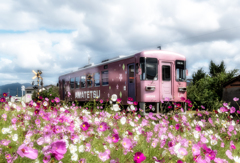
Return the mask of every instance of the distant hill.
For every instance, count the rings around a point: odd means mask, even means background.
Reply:
[[[16,96],[18,92],[18,96],[18,97],[22,97],[22,95],[21,86],[24,85],[25,87],[26,88],[30,86],[33,86],[29,83],[22,83],[24,84],[16,83],[11,83],[13,84],[8,84],[0,86],[0,96],[3,97],[2,94],[4,93],[8,93],[8,89],[11,96]],[[24,96],[25,92],[25,90],[23,93]],[[18,91],[17,90],[18,88]]]

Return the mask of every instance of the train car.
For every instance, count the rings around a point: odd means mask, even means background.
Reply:
[[[172,52],[160,50],[149,50],[147,51],[143,51],[136,54],[125,56],[120,56],[110,59],[104,60],[100,63],[95,65],[94,64],[90,64],[70,73],[64,74],[59,77],[59,87],[60,99],[63,100],[68,96],[68,92],[72,93],[69,100],[73,101],[77,100],[82,102],[97,98],[105,101],[111,98],[111,95],[116,94],[118,98],[121,98],[123,105],[127,105],[128,97],[132,97],[134,101],[138,101],[138,107],[144,110],[144,115],[149,112],[146,108],[150,105],[154,106],[151,112],[155,113],[159,113],[160,104],[167,99],[172,102],[182,102],[180,98],[184,96],[185,100],[187,96],[186,89],[186,78],[187,74],[186,65],[186,57],[180,54]]]

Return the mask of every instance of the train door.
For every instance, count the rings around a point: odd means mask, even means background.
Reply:
[[[162,81],[161,85],[162,89],[161,88],[162,92],[162,99],[165,100],[163,99],[167,98],[171,99],[172,97],[172,83],[171,74],[172,70],[171,72],[172,66],[171,68],[171,63],[166,62],[162,62],[161,64],[162,72]]]
[[[62,83],[62,93],[63,101],[65,98],[65,87],[64,89],[65,85],[65,80],[63,78]]]
[[[132,64],[128,64],[128,75],[127,73],[128,77],[128,97],[132,97],[134,101],[136,101],[135,90],[135,65],[133,62]]]

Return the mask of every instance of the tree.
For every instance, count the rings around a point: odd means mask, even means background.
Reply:
[[[193,80],[193,84],[194,84],[201,79],[206,77],[206,73],[202,70],[204,69],[203,68],[199,69],[195,74],[194,72],[192,76]]]
[[[223,89],[223,84],[238,75],[238,69],[235,69],[228,72],[226,72],[226,68],[223,61],[222,61],[220,65],[215,64],[211,59],[211,61],[209,67],[210,72],[208,73],[211,75],[207,75],[203,72],[202,68],[192,75],[193,77],[193,84],[188,86],[187,89],[187,97],[192,101],[198,106],[203,105],[209,108],[215,109],[222,105],[222,100],[221,102]]]

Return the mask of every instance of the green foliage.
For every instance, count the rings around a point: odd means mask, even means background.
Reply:
[[[202,68],[200,69],[195,73],[194,72],[192,76],[193,80],[193,84],[194,84],[198,81],[203,78],[205,78],[206,74],[203,70]]]
[[[206,74],[202,69],[202,68],[192,75],[193,79],[193,83],[188,86],[187,89],[187,96],[192,102],[193,100],[193,108],[196,108],[202,105],[206,107],[210,110],[216,109],[222,106],[223,101],[221,101],[222,97],[223,89],[223,84],[228,81],[230,80],[237,75],[238,75],[238,69],[235,69],[228,72],[226,72],[226,68],[223,60],[220,65],[215,64],[211,59],[210,63],[209,68],[209,74],[211,75],[206,75]]]
[[[50,100],[55,99],[55,97],[61,98],[60,97],[59,92],[59,88],[57,86],[53,86],[48,90],[44,90],[40,92],[39,93],[39,97],[40,95],[43,99],[48,98]],[[34,100],[36,99],[37,101],[37,93],[35,90],[32,96],[32,99]]]

